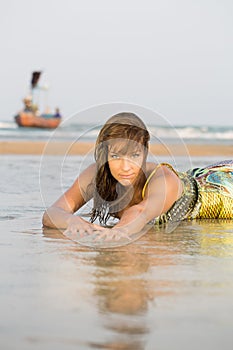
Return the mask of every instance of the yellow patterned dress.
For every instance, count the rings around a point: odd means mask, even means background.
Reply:
[[[164,163],[159,164],[150,175],[143,189],[142,196],[144,197],[146,187],[151,178],[160,166],[164,165],[168,167],[178,175],[183,184],[183,192],[181,196],[167,212],[158,217],[153,220],[153,223],[160,223],[180,221],[186,219],[233,219],[233,160],[227,160],[202,168],[198,168],[192,169],[186,172],[176,172],[170,164]]]

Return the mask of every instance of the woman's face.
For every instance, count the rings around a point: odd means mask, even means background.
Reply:
[[[119,141],[115,141],[108,145],[108,162],[111,173],[114,178],[120,183],[124,186],[128,186],[133,184],[136,180],[142,167],[144,159],[144,153],[143,146],[140,144],[130,143],[130,141],[125,142]]]

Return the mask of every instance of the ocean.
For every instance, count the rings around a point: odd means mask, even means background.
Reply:
[[[33,128],[19,128],[14,121],[0,121],[0,140],[47,140],[52,138],[57,141],[67,141],[74,139],[84,141],[93,141],[95,140],[102,125],[100,122],[93,123],[86,123],[80,120],[80,118],[71,118],[64,121],[55,131],[53,130]],[[182,140],[186,143],[199,144],[220,144],[233,145],[233,126],[207,126],[185,125],[179,125],[175,126],[154,124],[151,123],[147,125],[150,132],[152,141],[157,139],[169,143],[173,144]]]
[[[37,155],[11,155],[3,154],[1,158],[0,197],[0,272],[1,276],[0,289],[0,306],[2,315],[0,323],[0,349],[37,350],[67,350],[71,349],[89,350],[93,349],[124,350],[185,349],[194,350],[201,348],[215,350],[232,348],[233,300],[233,220],[207,220],[183,222],[172,232],[157,231],[152,227],[142,236],[128,245],[95,249],[83,246],[66,238],[60,230],[42,228],[41,220],[45,208],[53,203],[73,182],[81,168],[88,166],[93,160],[91,156],[66,156],[65,160],[62,156]],[[55,131],[19,128],[12,122],[1,121],[0,126],[0,140],[64,140],[77,139],[93,141],[98,133],[99,126],[75,122],[67,122]],[[175,129],[162,126],[150,125],[153,134],[160,139],[180,142],[180,135],[188,142],[222,143],[232,145],[233,128],[215,127],[180,126]],[[219,161],[222,157],[192,157],[192,167],[204,166]],[[185,170],[188,166],[186,157],[177,156],[175,160],[178,168]],[[85,215],[90,209],[87,205],[80,214]],[[166,157],[157,157],[157,161],[167,161]]]

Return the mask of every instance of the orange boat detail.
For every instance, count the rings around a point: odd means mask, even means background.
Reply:
[[[50,115],[46,115],[38,116],[30,112],[21,112],[16,116],[15,117],[15,122],[19,125],[17,126],[25,127],[29,127],[46,128],[50,128],[52,129],[58,127],[61,121],[61,118],[54,117]]]

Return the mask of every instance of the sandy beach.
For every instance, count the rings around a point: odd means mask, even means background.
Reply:
[[[80,142],[72,143],[59,141],[57,142],[52,142],[48,143],[43,141],[0,141],[0,154],[4,154],[39,155],[43,154],[52,155],[61,155],[65,154],[72,155],[83,155],[88,153],[92,153],[94,149],[94,143],[88,142]],[[221,156],[231,158],[233,154],[233,145],[209,144],[190,144],[182,145],[180,144],[176,145],[168,144],[170,145],[150,144],[150,153],[163,156],[174,154],[172,155],[185,155],[189,154],[191,156]]]

